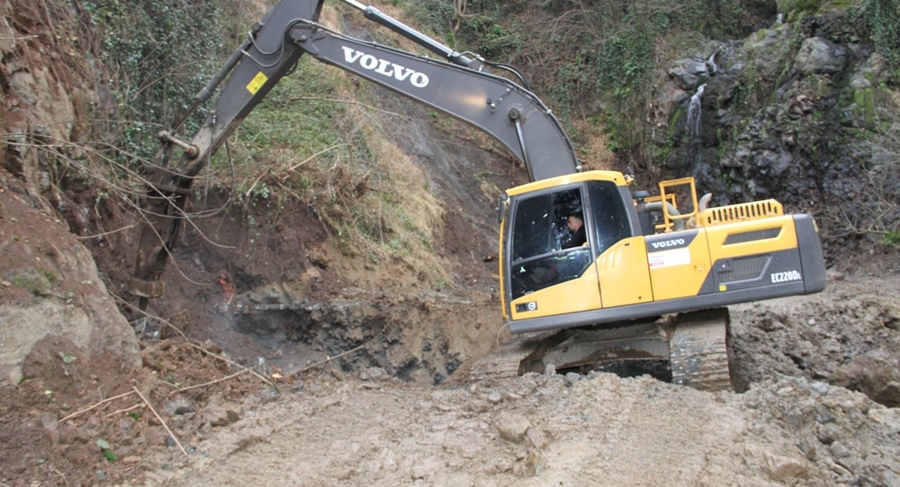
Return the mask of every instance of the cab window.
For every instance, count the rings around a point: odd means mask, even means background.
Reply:
[[[596,255],[600,254],[620,240],[633,236],[631,224],[618,187],[615,183],[607,181],[590,181],[588,186],[593,216],[593,226],[597,244]]]
[[[589,244],[572,246],[573,232],[569,230],[569,215],[580,214],[583,221],[584,201],[581,187],[534,196],[519,201],[514,211],[514,220],[511,247],[511,291],[513,300],[535,291],[579,277],[593,260]]]

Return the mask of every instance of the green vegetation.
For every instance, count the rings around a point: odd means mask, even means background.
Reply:
[[[109,70],[118,120],[127,123],[112,123],[108,130],[115,135],[117,144],[124,152],[150,159],[158,146],[155,136],[160,127],[172,124],[177,116],[189,107],[192,99],[212,73],[218,69],[222,53],[234,47],[225,45],[232,40],[226,22],[234,17],[226,13],[228,7],[235,7],[224,0],[211,2],[200,0],[185,0],[178,5],[166,0],[85,0],[82,4],[86,23],[93,26],[96,45],[94,49]],[[200,120],[191,120],[187,130],[196,129]]]
[[[448,40],[455,49],[475,51],[491,60],[519,64],[533,82],[533,88],[555,110],[576,140],[580,135],[571,117],[588,118],[599,116],[607,121],[607,141],[621,153],[633,152],[646,141],[644,124],[646,101],[653,87],[654,70],[670,58],[671,44],[665,40],[691,39],[695,43],[703,38],[690,34],[698,29],[703,35],[721,38],[738,37],[746,34],[748,12],[743,2],[735,0],[698,0],[686,2],[671,0],[584,3],[577,0],[550,0],[537,7],[523,0],[480,2],[469,7],[465,15],[458,16],[451,3],[440,0],[425,0],[409,7],[414,18]],[[528,32],[541,32],[539,37],[523,36]]]
[[[870,38],[880,52],[884,54],[893,65],[894,77],[900,79],[900,0],[867,0],[862,10],[862,16],[867,22]],[[898,82],[896,78],[894,82]]]
[[[50,280],[45,272],[38,272],[34,267],[30,267],[12,276],[11,280],[12,284],[29,292],[35,295],[44,296],[50,294],[52,287],[52,281],[56,281],[56,274],[51,272],[49,274],[55,278]]]
[[[884,236],[881,242],[882,245],[895,247],[896,248],[900,248],[900,231],[888,231]]]

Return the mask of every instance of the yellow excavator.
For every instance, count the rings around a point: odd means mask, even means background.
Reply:
[[[692,177],[659,183],[659,195],[651,198],[646,191],[630,192],[627,179],[619,172],[592,171],[538,181],[508,190],[502,203],[501,256],[502,308],[511,333],[569,329],[550,338],[515,344],[513,355],[524,355],[514,367],[517,372],[584,368],[605,362],[668,360],[673,382],[711,390],[731,388],[727,343],[728,305],[783,296],[815,293],[825,288],[825,270],[818,230],[811,215],[785,215],[778,201],[768,200],[708,209],[709,194],[699,201]],[[574,213],[583,218],[587,242],[577,247],[565,245],[571,234],[564,222]],[[481,365],[496,374],[504,368],[496,360]],[[662,321],[656,318],[676,314]]]
[[[500,200],[500,274],[502,311],[511,332],[523,336],[474,366],[472,374],[578,369],[634,361],[665,361],[673,381],[707,390],[731,387],[727,348],[728,304],[822,291],[825,284],[824,261],[815,221],[808,215],[785,215],[779,202],[769,200],[708,209],[709,196],[699,199],[692,178],[660,183],[658,196],[631,190],[627,177],[612,171],[582,171],[573,146],[558,120],[530,89],[521,74],[510,65],[490,62],[473,53],[459,53],[370,6],[343,0],[372,20],[442,57],[435,58],[349,37],[318,23],[323,0],[281,0],[258,22],[216,75],[197,95],[194,104],[171,129],[158,133],[162,143],[143,204],[149,219],[142,225],[131,292],[140,298],[141,308],[165,291],[160,279],[180,229],[183,211],[194,179],[212,155],[281,78],[293,71],[303,53],[355,74],[472,125],[494,137],[527,168],[531,183],[507,190]],[[188,116],[212,100],[206,119],[189,140],[178,134]],[[582,223],[574,234],[569,226],[570,216]],[[508,72],[517,82],[491,72]]]

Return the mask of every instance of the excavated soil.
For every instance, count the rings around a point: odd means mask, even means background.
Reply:
[[[248,373],[197,389],[172,393],[180,387],[227,377],[241,370],[177,338],[144,345],[144,373],[131,379],[102,374],[105,364],[74,361],[78,370],[63,365],[56,353],[66,345],[49,343],[29,359],[27,375],[35,377],[4,398],[4,445],[17,445],[18,457],[6,450],[1,480],[7,485],[88,485],[97,484],[190,486],[291,485],[448,485],[493,486],[516,485],[853,485],[896,486],[900,480],[900,409],[884,406],[883,389],[866,390],[877,374],[885,385],[897,382],[900,308],[900,282],[897,278],[832,280],[825,292],[813,296],[775,300],[734,308],[731,338],[737,375],[746,392],[705,393],[644,377],[622,378],[612,374],[527,375],[516,379],[473,381],[464,378],[439,386],[396,378],[380,367],[353,368],[358,359],[339,358],[298,373],[271,388]],[[129,391],[132,383],[142,390],[184,447],[185,455],[147,408],[125,410],[144,403],[136,395],[116,400],[62,422],[57,419],[117,394]],[[96,439],[108,440],[118,460],[105,460]],[[430,327],[408,328],[408,341]]]
[[[624,379],[611,374],[548,376],[531,374],[515,379],[481,382],[464,381],[456,387],[423,387],[393,378],[374,368],[358,374],[327,373],[328,367],[291,384],[281,395],[264,394],[266,403],[248,401],[241,421],[215,432],[188,458],[175,451],[154,457],[160,468],[146,473],[143,485],[245,485],[251,482],[279,485],[896,485],[900,482],[900,409],[886,407],[855,388],[882,400],[881,389],[866,391],[872,375],[881,375],[885,385],[897,380],[900,310],[900,281],[894,279],[832,281],[826,292],[814,296],[776,300],[735,308],[731,340],[744,393],[705,393],[644,377]],[[831,340],[842,345],[839,361],[826,344]],[[794,359],[805,346],[810,353],[807,362]],[[873,367],[873,356],[890,358]]]

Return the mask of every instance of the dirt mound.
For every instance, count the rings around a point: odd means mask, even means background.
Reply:
[[[866,342],[893,343],[897,313],[894,279],[833,281],[824,294],[774,300],[734,309],[732,341],[746,393],[705,393],[644,377],[624,379],[611,374],[527,375],[516,379],[457,382],[453,387],[426,388],[393,378],[376,368],[346,375],[337,364],[327,364],[334,372],[300,375],[283,396],[262,395],[267,403],[241,412],[242,421],[213,432],[212,441],[199,443],[197,456],[185,457],[172,448],[154,459],[159,465],[134,485],[244,485],[255,480],[274,485],[777,485],[896,485],[900,478],[900,409],[885,407],[861,393],[823,381],[829,355],[825,352],[815,367],[801,367],[791,357],[799,336],[810,342],[841,329],[846,357],[831,368],[838,370],[873,355]],[[886,364],[868,373],[895,374],[897,365]],[[770,317],[778,314],[783,328],[773,327]]]
[[[738,390],[746,390],[750,384],[778,374],[809,378],[863,392],[876,401],[890,407],[900,406],[900,290],[900,279],[891,277],[886,279],[842,280],[831,281],[825,293],[810,297],[795,297],[732,307],[731,343],[735,354],[735,372]]]
[[[48,337],[38,343],[24,363],[25,380],[16,386],[0,388],[0,481],[5,485],[92,485],[105,481],[123,481],[133,477],[148,466],[148,459],[155,451],[179,447],[152,410],[161,416],[186,450],[190,451],[215,426],[227,425],[238,419],[237,407],[230,401],[243,399],[258,389],[259,379],[230,365],[216,354],[219,350],[211,346],[205,348],[179,340],[158,342],[142,350],[145,369],[129,373],[121,371],[122,360],[114,356],[82,354],[72,341],[59,337]],[[211,382],[224,376],[231,376],[227,383],[214,383],[214,387],[189,387]]]
[[[268,404],[199,447],[199,455],[188,463],[173,458],[166,468],[149,474],[146,485],[245,485],[250,482],[283,485],[765,485],[800,482],[807,486],[854,482],[859,485],[889,485],[897,479],[899,411],[874,404],[863,395],[809,380],[785,378],[763,384],[744,395],[703,393],[646,378],[625,379],[609,374],[595,374],[585,379],[531,374],[514,380],[477,384],[455,389],[423,389],[396,382],[322,381],[307,383],[302,391]]]

